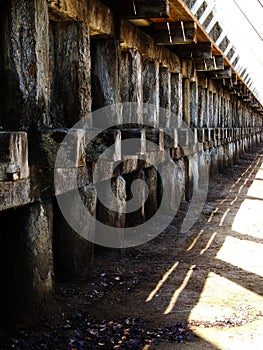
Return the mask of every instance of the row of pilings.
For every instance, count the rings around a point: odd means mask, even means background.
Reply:
[[[99,1],[66,1],[58,8],[55,2],[42,0],[35,2],[1,0],[0,5],[0,146],[0,217],[1,221],[0,250],[2,285],[0,294],[1,318],[4,323],[37,314],[53,294],[55,281],[84,280],[91,274],[96,263],[93,243],[79,235],[67,222],[57,202],[58,198],[74,203],[76,183],[82,201],[93,217],[107,225],[123,229],[142,224],[151,218],[164,200],[164,208],[177,207],[179,201],[191,201],[194,190],[202,185],[205,174],[212,175],[230,168],[250,149],[263,139],[262,116],[253,106],[232,92],[226,79],[214,79],[207,73],[197,71],[195,61],[182,59],[164,47],[156,46],[154,40],[127,21],[115,18],[111,11]],[[99,187],[108,196],[106,183],[110,176],[112,193],[118,198],[119,210],[109,210],[98,199],[94,169],[100,155],[111,148],[101,165]],[[102,115],[108,123],[92,142],[86,143],[87,135],[101,126],[94,112],[87,129],[74,124],[85,119],[90,113],[106,106],[117,106],[113,121],[107,121],[107,113]],[[56,157],[65,137],[70,140],[65,149],[65,158],[70,157],[71,165],[61,170],[60,183],[54,188],[54,174],[57,170]],[[143,180],[139,183],[140,205],[134,212],[127,213],[125,209],[132,196],[132,184],[137,179]],[[123,142],[132,138],[137,140],[135,150],[123,156]],[[96,237],[97,231],[96,219],[86,224],[88,237]],[[127,102],[134,103],[135,110],[129,115],[118,107]],[[171,191],[163,197],[163,186],[168,185]],[[149,113],[142,112],[145,105],[152,106]],[[173,164],[167,172],[167,160]],[[147,145],[147,141],[156,146],[151,149]],[[76,213],[82,220],[82,211]],[[158,164],[158,173],[153,165]]]

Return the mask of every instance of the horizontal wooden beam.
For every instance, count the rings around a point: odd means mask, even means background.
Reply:
[[[139,19],[148,18],[169,18],[169,0],[154,0],[150,1],[146,0],[109,0],[104,2],[117,13],[116,14],[122,17]]]
[[[79,21],[83,23],[84,19],[90,28],[90,36],[112,36],[114,27],[113,14],[111,10],[103,3],[99,1],[88,1],[88,2],[72,0],[47,0],[49,13],[49,19],[55,21]]]
[[[211,79],[222,79],[231,78],[232,74],[232,70],[231,67],[226,67],[222,70],[220,70],[209,73],[210,80]]]
[[[197,24],[193,21],[179,21],[177,22],[173,22],[159,23],[154,26],[153,32],[149,33],[151,35],[155,38],[157,45],[174,45],[179,44],[196,43],[197,39]],[[151,30],[153,29],[148,29]]]
[[[211,59],[212,57],[212,44],[209,42],[201,42],[203,43],[189,44],[171,46],[171,50],[175,53],[180,57],[184,59],[194,59],[192,60],[198,59],[196,60],[205,59]]]
[[[205,71],[203,72],[211,71],[220,70],[224,69],[224,60],[223,56],[214,56],[212,57],[213,58],[196,61],[196,70],[199,71]]]

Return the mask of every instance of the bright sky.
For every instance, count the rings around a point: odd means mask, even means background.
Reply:
[[[222,27],[227,30],[227,36],[233,43],[240,56],[239,66],[235,67],[240,69],[240,74],[245,66],[253,82],[251,88],[252,92],[256,88],[257,93],[255,92],[256,95],[263,104],[263,0],[207,0],[207,3],[215,3],[215,7],[214,11],[218,18]]]

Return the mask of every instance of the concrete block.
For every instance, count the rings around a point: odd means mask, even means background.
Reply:
[[[179,146],[183,148],[184,147],[189,145],[189,129],[187,128],[179,128],[178,130],[177,128],[178,134],[178,142]]]
[[[145,174],[143,170],[140,170],[133,173],[124,176],[126,182],[127,204],[131,207],[133,197],[136,197],[136,199],[138,210],[129,210],[129,208],[127,205],[126,222],[126,227],[131,227],[139,225],[145,222],[145,207],[146,191],[146,187]],[[133,182],[140,179],[140,182],[136,183],[137,187],[135,193],[133,193]]]
[[[219,170],[218,169],[218,157],[219,159],[218,152],[218,148],[216,147],[214,147],[210,149],[210,160],[211,158],[210,173],[211,175],[216,174],[217,174]]]
[[[160,176],[158,182],[158,204],[162,203],[163,214],[174,212],[176,214],[182,198],[185,186],[185,170],[184,165],[181,160],[173,162],[171,161],[167,161],[160,165],[159,172]],[[170,189],[164,194],[163,188]]]
[[[122,147],[122,159],[125,159],[130,156],[140,155],[144,155],[146,152],[146,130],[137,128],[135,129],[122,129],[121,131]],[[126,143],[125,140],[129,140]]]
[[[218,147],[218,168],[220,173],[224,173],[225,166],[224,165],[224,152],[225,154],[224,146],[222,145]]]
[[[158,150],[163,151],[164,149],[163,129],[158,129],[152,128],[154,129],[147,129],[145,130],[146,136],[146,151],[148,152],[153,151],[157,152]]]
[[[109,184],[106,182],[102,182],[96,185],[98,197],[99,200],[97,204],[97,218],[102,224],[113,227],[118,228],[125,228],[126,216],[126,184],[125,180],[123,176],[119,176],[111,179],[111,188],[108,187]],[[124,231],[119,230],[112,233],[114,236],[106,238],[109,245],[110,243],[112,247],[117,247],[121,248],[124,247]],[[100,240],[103,244],[103,240],[106,234],[103,228],[100,232],[101,227],[97,224],[96,231],[96,238]],[[114,208],[112,205],[112,196],[116,198],[116,201],[114,201]]]
[[[95,221],[85,222],[85,211],[88,210],[93,217],[96,218],[96,211],[97,195],[96,190],[93,185],[86,185],[80,192],[81,201],[79,201],[79,193],[68,192],[61,195],[60,199],[71,204],[68,208],[64,208],[63,215],[57,205],[54,208],[54,229],[53,244],[55,277],[56,281],[61,281],[65,282],[80,279],[86,279],[89,275],[93,267],[94,259],[94,246],[92,242],[95,236]],[[71,219],[71,223],[74,223],[78,229],[78,233],[68,224],[64,217],[64,216]]]
[[[1,131],[0,134],[0,181],[13,181],[27,178],[29,176],[28,155],[28,145],[27,134],[24,132],[15,132]]]
[[[139,160],[138,156],[129,156],[129,157],[121,162],[120,166],[120,170],[119,174],[128,174],[133,172],[137,170],[135,169],[138,169],[140,160]],[[117,175],[117,174],[118,173],[114,174]]]
[[[199,143],[203,143],[205,140],[205,138],[204,129],[202,128],[198,129],[197,130],[197,135],[198,141]]]
[[[210,130],[210,141],[215,141],[216,137],[215,136],[215,130],[216,129],[212,128]]]
[[[158,207],[157,198],[157,170],[153,167],[151,167],[144,170],[146,183],[148,187],[149,192],[148,197],[145,203],[145,219],[148,220],[156,213]]]
[[[211,141],[210,130],[211,129],[206,128],[204,129],[205,137],[205,141],[207,142]]]
[[[217,140],[221,140],[221,128],[215,128],[215,139]]]
[[[165,152],[166,151],[161,151],[157,152],[151,151],[152,152],[148,152],[146,158],[145,167],[150,167],[154,164],[160,164],[164,162],[167,156]]]
[[[107,129],[99,133],[99,130],[96,131],[96,136],[87,144],[85,149],[86,151],[86,159],[90,161],[97,161],[99,157],[102,161],[110,161],[114,162],[120,160],[121,160],[121,130],[111,130]],[[87,133],[92,132],[94,131],[87,131]],[[89,139],[90,139],[90,135],[87,135]]]
[[[191,141],[193,144],[197,144],[198,142],[198,129],[196,128],[192,128],[191,130],[192,132],[191,137]]]
[[[85,164],[85,131],[81,129],[55,129],[51,130],[47,130],[38,132],[37,135],[32,135],[33,140],[31,141],[34,145],[32,154],[33,162],[37,164],[40,167],[55,168],[74,168],[83,167]],[[57,159],[58,151],[59,149],[59,156]]]

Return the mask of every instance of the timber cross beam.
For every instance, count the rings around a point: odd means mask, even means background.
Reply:
[[[213,56],[212,58],[208,59],[201,60],[197,60],[195,64],[196,71],[203,72],[215,71],[224,69],[224,60],[223,56],[219,55],[217,56]]]
[[[193,21],[178,21],[174,22],[157,23],[152,27],[148,27],[147,29],[151,34],[156,41],[157,45],[169,45],[188,44],[197,42],[197,24]]]
[[[169,0],[154,0],[150,1],[146,0],[114,0],[112,1],[103,1],[109,6],[111,6],[120,17],[124,17],[132,19],[157,18],[169,18]]]
[[[198,59],[196,60],[205,59],[211,59],[212,57],[212,44],[209,42],[197,42],[199,43],[192,44],[188,44],[171,46],[171,50],[175,53],[180,57],[184,59],[191,59],[193,60]]]

